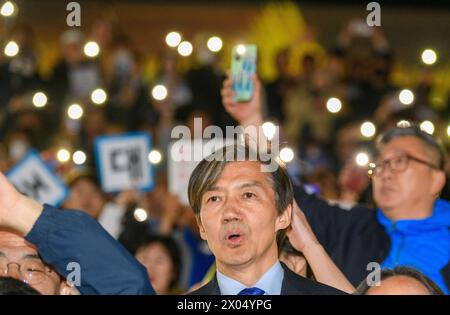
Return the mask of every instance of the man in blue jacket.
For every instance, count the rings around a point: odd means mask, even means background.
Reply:
[[[445,293],[450,294],[450,203],[438,198],[446,180],[444,170],[445,152],[434,138],[416,127],[397,127],[390,130],[381,136],[377,144],[378,155],[370,170],[373,187],[373,195],[378,208],[374,210],[359,204],[349,211],[345,211],[336,206],[332,206],[314,195],[307,194],[301,186],[294,187],[295,200],[304,212],[318,239],[337,265],[355,286],[365,279],[373,269],[369,263],[377,261],[384,269],[402,265],[412,267],[422,272],[439,285]],[[227,111],[242,127],[261,126],[263,122],[260,94],[261,86],[259,81],[255,76],[254,80],[255,92],[253,98],[248,103],[235,103],[231,80],[225,80],[222,92],[223,103]]]
[[[62,276],[81,280],[79,284],[75,283],[81,294],[154,294],[154,290],[149,282],[146,269],[120,244],[109,235],[94,218],[83,212],[75,210],[60,210],[48,205],[43,206],[31,199],[19,193],[0,172],[0,227],[17,233],[36,246],[40,256],[45,263],[51,266]]]

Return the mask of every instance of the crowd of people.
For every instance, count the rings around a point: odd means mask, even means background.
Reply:
[[[291,48],[286,46],[274,58],[279,77],[268,83],[254,76],[254,97],[248,102],[235,103],[231,80],[221,66],[221,55],[212,53],[186,70],[180,71],[179,54],[169,48],[160,54],[158,74],[149,82],[143,76],[143,55],[128,35],[114,32],[104,21],[93,26],[103,53],[97,58],[89,58],[83,52],[85,37],[79,30],[69,29],[60,35],[60,59],[47,77],[39,72],[34,33],[29,25],[18,26],[11,35],[20,46],[20,53],[13,58],[1,57],[0,74],[0,277],[0,292],[14,294],[251,294],[450,294],[450,210],[448,184],[447,148],[433,136],[415,126],[414,122],[433,120],[436,126],[443,125],[443,114],[429,105],[431,82],[428,72],[414,90],[416,97],[413,106],[401,106],[396,98],[401,87],[392,85],[391,72],[395,64],[395,54],[379,26],[368,35],[359,34],[348,24],[343,27],[334,47],[330,47],[325,63],[319,64],[314,55],[303,55],[298,61],[302,72],[294,77],[288,70]],[[172,127],[182,124],[194,129],[194,118],[202,118],[203,126],[259,126],[269,120],[280,126],[283,142],[294,148],[296,160],[267,174],[259,170],[264,161],[236,161],[233,156],[224,156],[221,161],[202,160],[191,175],[188,190],[189,206],[168,190],[167,158],[156,169],[156,186],[151,192],[129,190],[114,194],[103,192],[97,176],[93,144],[96,136],[142,130],[150,134],[156,147],[168,158]],[[42,205],[18,192],[3,175],[26,155],[30,148],[38,149],[42,158],[69,187],[69,194],[61,206],[62,210],[51,205]],[[87,152],[87,160],[82,166],[56,160],[56,150],[61,147]],[[376,141],[361,136],[360,125],[367,120],[374,122],[382,136]],[[372,161],[369,172],[355,162],[355,154],[361,150],[368,152]],[[81,104],[85,113],[80,120],[68,118],[67,107],[73,103]],[[342,100],[343,109],[338,116],[327,110],[327,101],[331,96]],[[151,97],[151,87],[163,84],[168,89],[168,97],[161,101]],[[34,107],[32,97],[36,91],[45,91],[49,103],[43,108]],[[105,104],[97,105],[90,94],[101,86],[108,96]],[[369,263],[378,263],[379,277],[369,285]],[[74,281],[68,265],[74,262],[80,266],[81,282]],[[135,220],[135,208],[146,209],[148,220]],[[231,146],[233,151],[259,151],[248,144]]]

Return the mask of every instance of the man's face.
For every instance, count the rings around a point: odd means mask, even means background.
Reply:
[[[0,267],[2,268],[7,265],[9,266],[7,274],[2,274],[1,276],[7,276],[21,280],[25,280],[22,274],[26,270],[23,270],[24,267],[30,270],[44,270],[45,274],[42,280],[35,284],[31,283],[29,285],[42,294],[49,295],[59,294],[62,287],[61,279],[58,274],[45,265],[39,257],[36,248],[22,237],[13,233],[5,231],[0,231]],[[18,264],[20,264],[22,273],[19,270]]]
[[[260,162],[229,162],[224,168],[219,178],[213,187],[202,196],[201,209],[199,217],[199,222],[201,237],[206,240],[217,261],[218,269],[222,272],[228,268],[233,269],[250,266],[262,269],[269,268],[277,259],[276,231],[287,227],[290,223],[291,208],[289,208],[279,217],[275,203],[275,195],[270,178],[270,173],[263,173],[260,169]]]
[[[402,208],[404,209],[422,207],[430,207],[445,182],[442,181],[442,172],[433,169],[429,166],[409,159],[407,168],[401,172],[394,172],[387,165],[379,175],[373,176],[373,185],[374,199],[378,206],[386,212]],[[427,151],[421,140],[415,137],[409,136],[394,139],[382,147],[378,161],[379,163],[405,154],[436,165],[436,161],[433,160],[431,153]]]

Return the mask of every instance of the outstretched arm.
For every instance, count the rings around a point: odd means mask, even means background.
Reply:
[[[0,227],[11,229],[23,235],[27,240],[36,245],[43,260],[48,264],[54,266],[61,275],[67,278],[75,270],[79,271],[80,286],[76,287],[83,294],[155,294],[149,282],[146,270],[116,241],[105,231],[95,219],[80,211],[70,210],[60,210],[48,205],[43,206],[18,192],[2,173],[0,173]]]

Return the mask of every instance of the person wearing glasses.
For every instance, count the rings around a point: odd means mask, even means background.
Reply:
[[[43,262],[38,254],[36,247],[31,244],[19,235],[8,231],[0,230],[0,277],[7,277],[19,280],[27,284],[41,294],[48,295],[70,295],[77,294],[76,289],[60,276],[54,269]]]
[[[354,286],[371,276],[377,266],[373,262],[378,263],[380,268],[394,268],[398,266],[407,266],[418,270],[435,282],[446,294],[450,294],[450,203],[438,198],[447,180],[444,171],[445,151],[437,140],[416,126],[392,128],[380,136],[376,144],[378,154],[374,162],[370,164],[369,175],[372,181],[374,200],[377,206],[375,210],[363,205],[356,205],[349,211],[343,211],[337,206],[333,206],[316,196],[308,194],[301,185],[294,185],[294,197],[300,208],[304,213],[318,240],[339,268]],[[253,98],[248,102],[235,102],[231,79],[225,80],[221,91],[223,104],[226,110],[242,127],[261,126],[263,122],[261,94],[261,84],[256,75],[253,80],[255,89]]]
[[[151,295],[155,293],[148,278],[147,270],[90,215],[82,211],[69,209],[59,209],[47,204],[42,205],[31,198],[21,194],[0,171],[0,232],[0,268],[0,276],[14,277],[27,283],[43,294],[54,294],[61,293],[61,284],[65,279],[70,280],[80,294],[87,295]]]

